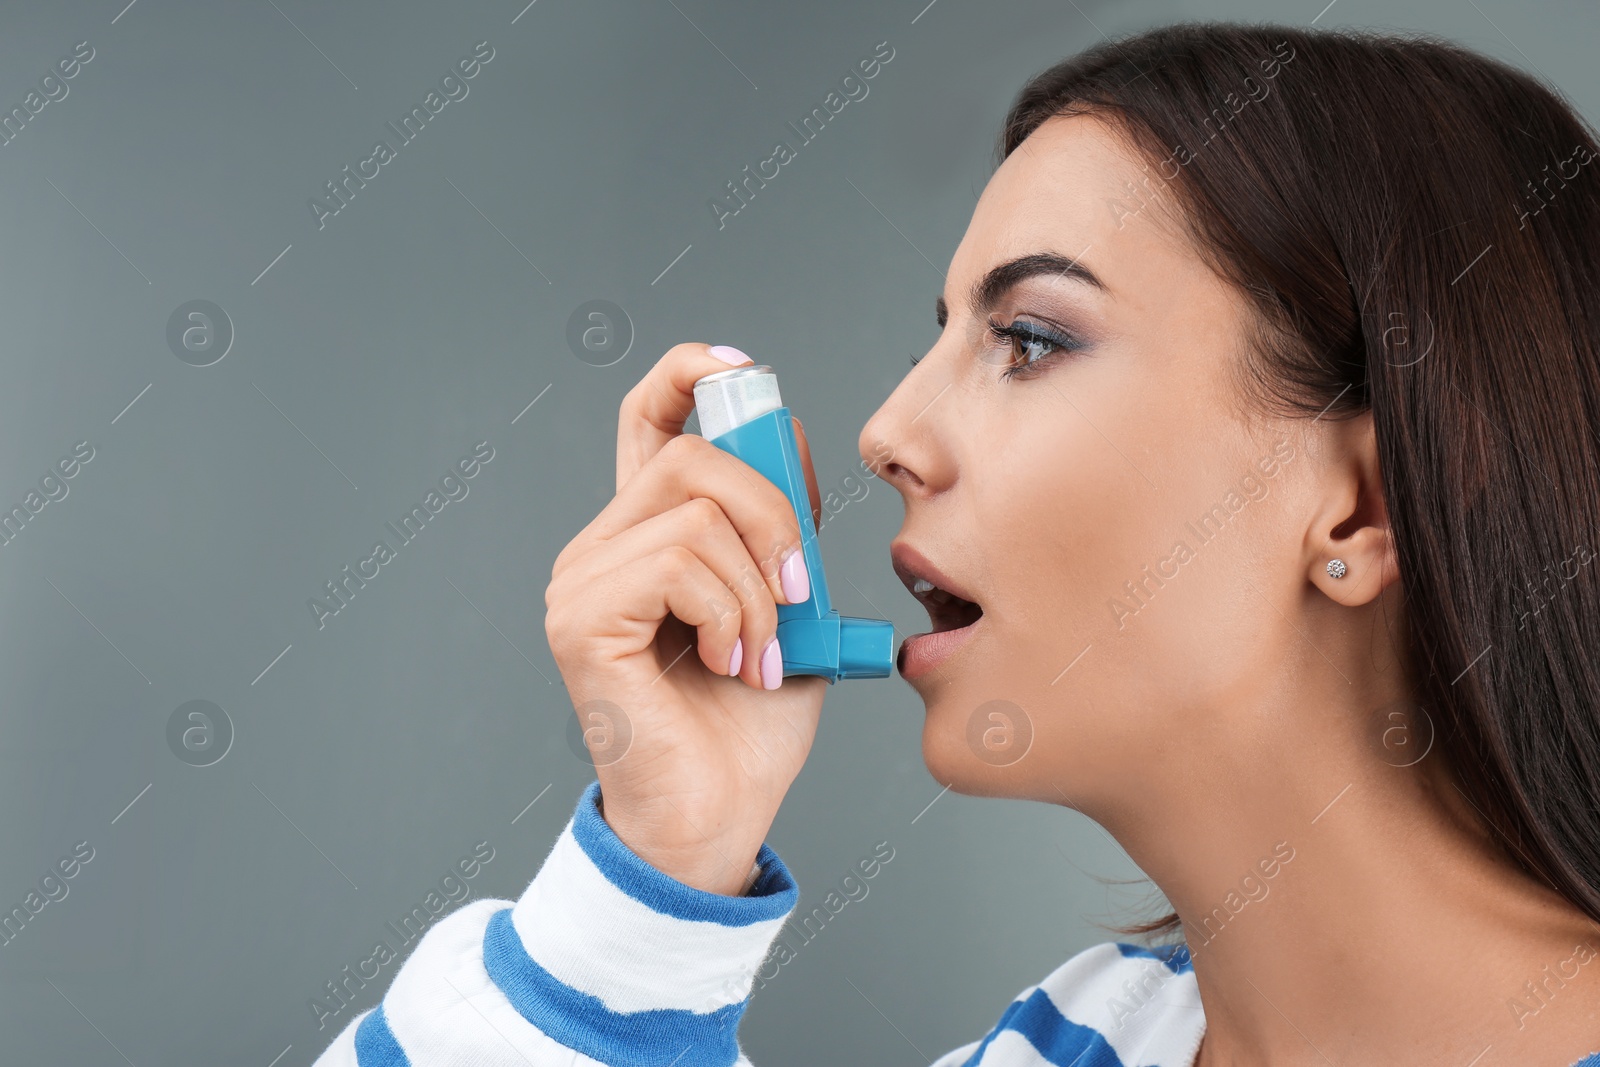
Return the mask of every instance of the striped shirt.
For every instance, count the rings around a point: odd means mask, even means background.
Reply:
[[[468,904],[441,920],[422,937],[377,1006],[349,1022],[314,1067],[595,1067],[748,1067],[736,1032],[755,980],[800,893],[787,868],[767,845],[757,854],[757,878],[744,896],[719,895],[688,887],[650,866],[622,843],[599,813],[599,782],[590,783],[538,873],[517,901],[486,899]],[[1154,949],[1109,941],[1079,953],[1011,1002],[987,1036],[939,1056],[933,1067],[1192,1067],[1206,1026],[1187,947]],[[1600,1067],[1599,1051],[1572,1066]]]

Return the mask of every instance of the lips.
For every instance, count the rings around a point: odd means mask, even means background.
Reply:
[[[922,554],[905,543],[893,543],[891,547],[891,561],[896,574],[911,593],[927,609],[933,630],[912,635],[902,642],[896,657],[897,670],[906,681],[914,681],[930,674],[955,654],[974,632],[983,615],[983,608],[973,599],[970,591],[936,567]]]

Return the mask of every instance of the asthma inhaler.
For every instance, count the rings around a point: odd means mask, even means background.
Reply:
[[[748,464],[779,487],[793,505],[801,532],[801,545],[810,585],[809,599],[797,604],[777,604],[777,636],[783,659],[783,675],[818,675],[833,682],[843,678],[878,678],[890,676],[894,658],[892,623],[885,620],[842,616],[832,607],[790,410],[783,406],[772,367],[755,363],[699,378],[693,389],[702,437]]]

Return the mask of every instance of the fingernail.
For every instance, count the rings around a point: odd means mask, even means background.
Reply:
[[[751,358],[740,350],[730,346],[718,345],[711,346],[709,350],[712,355],[729,364],[736,365],[753,362]]]
[[[780,647],[775,635],[766,646],[761,656],[760,670],[763,687],[769,690],[778,688],[782,680],[782,661]]]
[[[786,598],[792,605],[804,602],[809,596],[809,578],[802,549],[796,549],[785,559],[780,568],[780,584]]]
[[[731,654],[727,673],[729,677],[737,676],[742,662],[742,636],[736,642]]]

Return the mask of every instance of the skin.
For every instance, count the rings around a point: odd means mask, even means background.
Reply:
[[[1098,117],[1049,119],[996,170],[949,265],[942,336],[861,430],[860,452],[904,498],[901,542],[914,546],[985,608],[982,620],[953,655],[911,683],[927,705],[922,754],[934,777],[958,792],[1068,805],[1104,825],[1183,917],[1208,1025],[1197,1066],[1335,1064],[1568,1065],[1600,1043],[1600,956],[1539,1002],[1526,992],[1585,942],[1600,954],[1600,928],[1501,855],[1431,744],[1427,712],[1388,716],[1411,705],[1397,564],[1382,497],[1371,419],[1280,419],[1254,410],[1238,384],[1251,315],[1241,294],[1206,268],[1165,195],[1129,215],[1125,182],[1145,180],[1139,156]],[[785,498],[729,456],[681,431],[695,378],[726,368],[703,344],[672,349],[622,403],[616,500],[558,557],[547,599],[547,633],[574,700],[610,699],[629,717],[633,737],[625,757],[598,767],[607,822],[648,863],[706,892],[739,893],[784,794],[810,749],[825,682],[799,677],[762,691],[751,654],[736,680],[724,676],[734,638],[755,649],[772,633],[780,591],[773,563],[799,536]],[[1104,288],[1061,274],[1026,278],[985,309],[969,303],[972,285],[998,263],[1045,250],[1089,266]],[[1063,331],[1083,344],[1071,352],[989,336],[987,325],[1019,319]],[[1001,760],[969,740],[969,723],[1005,700],[1014,748]],[[1123,588],[1148,566],[1168,576],[1138,605]],[[1188,526],[1222,502],[1226,518],[1205,542]],[[1349,566],[1342,580],[1324,570],[1335,556]]]

